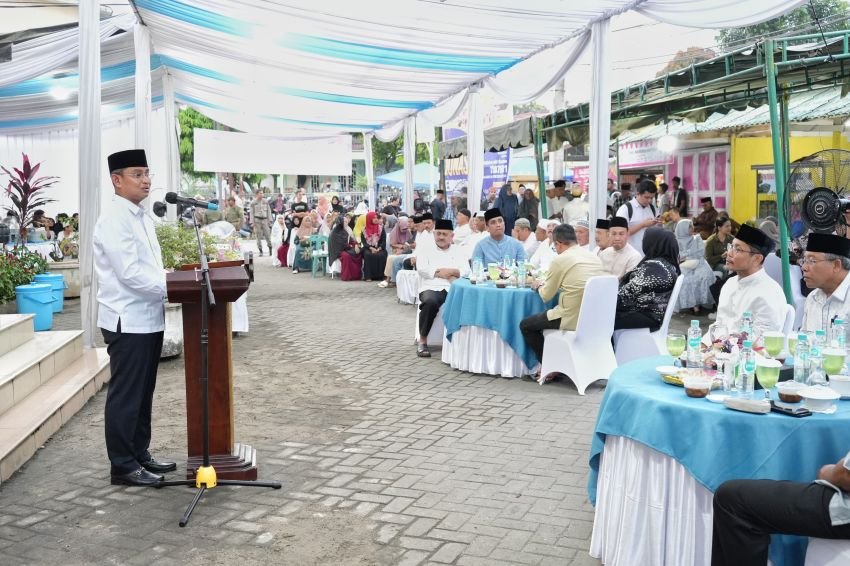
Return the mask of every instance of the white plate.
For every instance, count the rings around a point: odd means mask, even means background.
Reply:
[[[665,375],[678,376],[678,371],[682,368],[677,368],[676,366],[669,365],[659,366],[654,369],[660,374]]]
[[[727,394],[719,393],[711,393],[706,396],[706,400],[714,403],[723,404],[724,400],[729,396]]]

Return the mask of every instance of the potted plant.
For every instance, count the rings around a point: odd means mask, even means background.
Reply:
[[[5,210],[12,213],[19,225],[20,237],[19,241],[26,242],[28,229],[33,220],[33,215],[36,210],[56,200],[45,197],[43,191],[57,182],[58,178],[53,176],[47,176],[37,177],[41,163],[31,166],[29,158],[26,154],[22,154],[23,162],[21,169],[13,167],[14,172],[10,172],[7,168],[0,166],[0,170],[9,177],[6,193],[14,206],[4,206]]]
[[[21,245],[11,250],[4,250],[0,255],[0,314],[9,314],[15,312],[15,288],[20,285],[25,285],[31,283],[36,275],[47,271],[47,261],[37,253],[29,250]]]

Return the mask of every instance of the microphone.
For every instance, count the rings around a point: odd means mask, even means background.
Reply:
[[[174,192],[168,192],[165,196],[165,201],[171,204],[179,204],[212,210],[218,210],[219,208],[217,203],[202,201],[192,198],[179,196]]]
[[[161,218],[165,216],[167,211],[167,205],[161,202],[157,201],[158,202],[154,202],[152,209],[153,212],[156,216]]]

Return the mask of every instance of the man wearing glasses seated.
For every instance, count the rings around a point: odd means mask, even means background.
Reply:
[[[782,329],[786,302],[783,290],[763,269],[764,258],[773,251],[774,243],[772,239],[760,230],[743,224],[727,249],[726,268],[735,275],[728,280],[721,289],[718,305],[715,326],[721,326],[731,333],[740,330],[742,313],[749,311],[753,317],[753,330],[756,335],[760,335],[767,331],[778,331]]]
[[[848,292],[850,288],[850,240],[838,235],[811,233],[808,238],[806,251],[802,262],[802,272],[806,285],[813,290],[806,298],[804,315],[801,328],[804,331],[829,330],[835,320],[840,319],[847,321],[850,316],[850,303],[848,303]]]

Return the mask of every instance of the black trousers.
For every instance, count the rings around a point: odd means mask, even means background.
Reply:
[[[546,311],[523,319],[520,323],[520,330],[526,343],[532,350],[540,362],[542,363],[544,344],[543,330],[550,329],[560,329],[561,319],[548,320]]]
[[[111,463],[111,474],[131,473],[140,467],[140,463],[152,459],[148,449],[150,444],[152,403],[156,381],[157,368],[162,347],[164,332],[140,334],[122,333],[119,321],[117,332],[101,329],[110,359],[111,374],[105,407],[105,433],[107,453]]]
[[[420,337],[427,337],[430,331],[441,306],[445,303],[448,292],[444,290],[440,291],[426,290],[419,294],[420,305],[419,306],[419,331]]]
[[[657,331],[661,325],[660,321],[649,315],[643,312],[637,311],[632,312],[618,312],[615,316],[615,330],[624,329],[649,328],[651,332]]]
[[[770,533],[796,535],[830,539],[850,539],[850,525],[832,526],[829,514],[829,503],[835,491],[821,484],[766,480],[733,480],[722,484],[714,495],[713,510],[712,566],[750,566],[767,564]]]

